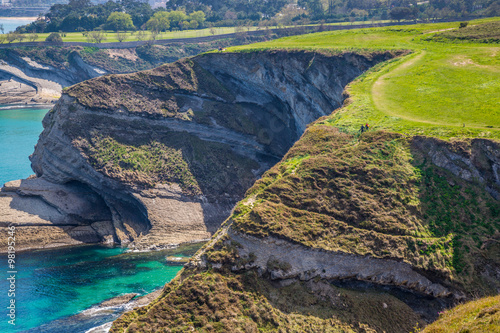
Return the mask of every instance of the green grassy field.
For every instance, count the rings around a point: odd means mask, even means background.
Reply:
[[[212,35],[211,28],[206,28],[204,29],[178,31],[168,31],[157,35],[156,39],[159,40],[167,39],[190,38],[210,36]],[[64,42],[88,42],[87,37],[81,32],[68,32],[63,34],[62,38]],[[215,27],[213,31],[215,36],[216,35],[228,34],[238,32],[237,27]],[[110,31],[105,31],[105,35],[106,39],[102,42],[119,42],[116,32]],[[139,41],[137,32],[127,32],[124,42]],[[361,24],[382,23],[390,22],[386,20],[384,21],[358,21],[351,23],[355,25]],[[36,41],[40,42],[45,40],[50,33],[39,33]],[[252,27],[244,27],[243,31],[253,31],[266,29],[262,27],[250,26]],[[151,31],[144,31],[144,35],[143,40],[151,40]],[[351,25],[350,21],[340,23],[329,23],[323,25]],[[305,25],[305,27],[315,27],[319,24],[312,24],[310,25]],[[270,26],[269,29],[273,29],[278,28],[275,26]],[[284,28],[290,28],[294,26],[288,26]]]
[[[347,89],[351,96],[351,103],[324,122],[337,126],[355,130],[365,123],[369,123],[372,128],[392,130],[410,135],[431,135],[443,138],[470,137],[500,138],[500,45],[495,42],[490,43],[478,42],[472,39],[459,41],[447,40],[432,37],[450,29],[458,29],[459,22],[432,24],[326,32],[308,35],[288,37],[268,42],[235,47],[228,50],[243,52],[262,49],[312,49],[320,51],[339,52],[351,51],[366,52],[384,49],[403,49],[412,51],[409,55],[375,67],[351,84]],[[498,34],[500,18],[471,21],[468,29],[474,29],[475,25],[490,22],[494,23],[492,35]]]

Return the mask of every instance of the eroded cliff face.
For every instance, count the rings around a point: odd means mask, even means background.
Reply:
[[[498,176],[500,145],[497,141],[479,139],[446,141],[428,137],[409,137],[399,134],[371,130],[362,134],[343,132],[329,124],[332,116],[321,119],[309,126],[301,138],[284,157],[255,183],[212,239],[192,258],[178,278],[165,286],[163,295],[147,308],[126,314],[114,323],[111,332],[156,332],[166,327],[173,332],[188,330],[211,330],[216,327],[225,332],[266,330],[276,332],[326,332],[335,331],[358,332],[408,332],[436,320],[439,312],[459,302],[479,296],[499,294],[500,290],[500,206],[494,191],[500,184]]]
[[[147,71],[122,75],[109,75],[84,82],[69,88],[43,121],[44,129],[31,160],[38,179],[58,185],[61,192],[67,184],[80,184],[102,200],[110,217],[104,227],[88,229],[94,235],[85,240],[129,244],[138,249],[157,248],[183,242],[208,239],[229,215],[234,205],[263,173],[278,161],[301,135],[309,123],[342,105],[344,86],[373,65],[396,56],[399,52],[382,52],[362,55],[353,53],[327,54],[312,52],[269,51],[271,52],[206,54]],[[14,187],[8,192],[25,198],[34,196],[61,211],[59,206],[26,189],[31,183],[22,188]],[[69,216],[80,215],[81,207],[74,207],[75,212],[61,212]],[[89,227],[96,222],[84,219],[78,223]],[[35,233],[37,225],[25,225]]]

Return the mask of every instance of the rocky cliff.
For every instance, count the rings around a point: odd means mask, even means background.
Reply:
[[[153,68],[165,63],[173,62],[179,59],[222,47],[244,44],[275,38],[275,33],[268,36],[238,37],[205,42],[189,43],[172,43],[165,45],[156,45],[149,42],[139,46],[132,46],[125,48],[119,42],[116,48],[105,48],[74,46],[31,46],[13,47],[9,45],[0,49],[0,104],[36,104],[54,102],[61,96],[62,89],[77,83],[109,73],[129,73]]]
[[[311,52],[279,52],[205,54],[147,71],[124,75],[109,75],[84,82],[68,89],[43,121],[44,129],[31,160],[38,179],[58,186],[60,192],[68,184],[84,188],[105,202],[107,217],[105,227],[90,227],[91,239],[122,244],[132,242],[137,249],[152,248],[209,238],[229,215],[234,205],[261,175],[281,158],[305,130],[307,124],[339,107],[343,101],[342,93],[346,84],[370,67],[398,54],[387,52],[364,55],[352,53],[326,54]],[[76,204],[71,212],[63,212],[53,201],[51,206],[66,215],[83,217],[79,224],[92,226],[98,221],[88,220]],[[36,194],[25,188],[33,185],[33,181],[22,188],[12,186],[10,192],[25,199]],[[31,223],[26,228],[37,230]],[[44,196],[37,197],[47,203]]]
[[[495,197],[500,183],[498,176],[500,145],[496,141],[477,139],[448,142],[428,137],[406,137],[400,134],[371,131],[361,134],[342,131],[329,125],[333,114],[312,124],[281,161],[264,174],[247,193],[218,232],[191,261],[178,278],[165,287],[163,295],[147,307],[127,314],[114,323],[111,332],[156,332],[167,327],[172,333],[190,330],[235,332],[266,330],[276,332],[409,332],[437,319],[438,313],[458,302],[482,295],[492,295],[500,293],[500,205]]]
[[[134,74],[108,75],[71,86],[44,119],[44,130],[31,158],[36,178],[4,187],[0,201],[11,216],[18,214],[19,242],[29,247],[34,239],[41,239],[43,246],[93,241],[122,243],[141,250],[213,237],[153,304],[125,315],[113,325],[112,332],[205,331],[308,331],[407,332],[436,319],[438,312],[459,301],[478,295],[496,294],[500,289],[500,211],[497,197],[500,190],[500,147],[497,141],[477,139],[445,141],[422,136],[410,137],[400,134],[372,130],[360,133],[332,127],[333,111],[342,106],[344,86],[369,68],[403,52],[339,53],[297,51],[266,51],[247,53],[210,53]],[[52,228],[55,236],[43,237]]]

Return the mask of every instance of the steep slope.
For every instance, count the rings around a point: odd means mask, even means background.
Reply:
[[[440,314],[439,320],[424,329],[422,333],[466,332],[475,333],[480,333],[487,332],[496,333],[500,332],[500,296],[488,297],[483,299],[472,301]]]
[[[499,258],[500,217],[498,201],[486,190],[500,185],[495,173],[499,166],[500,144],[489,140],[447,142],[427,137],[405,137],[399,134],[382,132],[344,133],[329,125],[327,117],[311,125],[282,161],[272,168],[249,190],[232,215],[205,248],[195,256],[176,281],[165,287],[163,296],[147,307],[125,315],[113,325],[112,332],[180,332],[188,330],[211,331],[333,332],[340,331],[373,332],[407,332],[437,319],[439,312],[461,300],[480,295],[496,294],[500,291]]]
[[[229,215],[234,205],[260,176],[280,159],[300,136],[309,123],[341,106],[345,85],[371,66],[397,55],[402,52],[375,52],[371,54],[342,53],[292,52],[274,52],[207,54],[162,66],[153,70],[123,75],[110,75],[87,81],[69,88],[43,121],[44,129],[31,160],[33,169],[39,178],[55,184],[82,184],[104,199],[112,217],[113,231],[105,236],[99,229],[98,236],[103,241],[125,243],[133,241],[136,249],[152,248],[209,238]]]

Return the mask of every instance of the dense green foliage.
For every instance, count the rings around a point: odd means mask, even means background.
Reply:
[[[434,0],[418,2],[414,0],[302,0],[297,2],[289,0],[266,1],[266,0],[237,1],[231,0],[171,0],[166,2],[170,22],[169,29],[194,29],[205,26],[205,18],[209,26],[276,25],[306,24],[312,21],[343,22],[384,20],[391,19],[400,21],[414,19],[426,20],[446,19],[476,16],[491,16],[500,15],[500,5],[497,0]],[[153,14],[166,10],[162,8],[152,10],[148,2],[137,0],[117,0],[95,5],[89,0],[70,0],[68,4],[54,4],[45,17],[25,27],[18,28],[18,32],[88,31],[96,28],[118,30],[116,22],[109,20],[110,15],[117,12],[130,15],[133,24],[120,25],[121,29],[144,28],[148,27],[147,22],[152,19],[148,26],[158,30],[158,17],[154,18]],[[203,18],[198,14],[192,17],[192,13],[203,13]]]
[[[50,34],[46,39],[47,42],[57,43],[61,43],[63,42],[62,38],[60,34],[56,32],[54,32]]]

